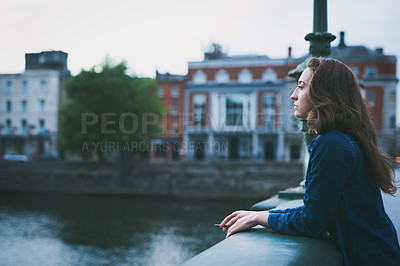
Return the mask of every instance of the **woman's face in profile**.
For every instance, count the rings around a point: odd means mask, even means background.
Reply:
[[[298,85],[295,90],[290,97],[294,102],[295,117],[304,119],[307,118],[307,113],[311,110],[312,104],[309,98],[309,82],[311,78],[312,74],[312,71],[308,68],[304,70],[298,81]]]

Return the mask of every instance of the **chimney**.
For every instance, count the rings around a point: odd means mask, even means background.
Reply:
[[[376,47],[376,52],[380,54],[381,55],[383,55],[383,48],[382,47],[378,47],[377,49]]]
[[[343,48],[346,47],[345,40],[344,41],[345,33],[346,32],[342,31],[340,33],[340,41],[338,46],[339,48]]]
[[[291,58],[292,54],[292,47],[289,46],[288,49],[288,58]]]

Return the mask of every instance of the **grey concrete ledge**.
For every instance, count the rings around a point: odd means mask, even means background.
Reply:
[[[332,241],[305,237],[292,236],[280,234],[264,228],[256,227],[249,231],[238,233],[222,241],[203,252],[183,263],[183,266],[199,266],[216,265],[221,266],[225,265],[229,266],[252,265],[276,265],[274,266],[287,265],[293,266],[300,265],[305,265],[309,266],[318,265],[330,266],[343,265],[341,254]]]
[[[307,237],[293,236],[281,234],[265,228],[261,226],[257,226],[251,230],[245,232],[241,232],[226,239],[189,260],[183,264],[185,266],[202,265],[228,265],[232,266],[249,265],[276,265],[274,266],[289,265],[293,266],[300,265],[308,266],[319,265],[330,266],[343,265],[341,253],[333,242],[327,239],[319,239]],[[282,200],[277,195],[267,200],[269,209],[283,209],[301,206],[303,203],[302,199],[292,200]],[[260,207],[266,207],[261,201]],[[281,204],[274,205],[277,201]],[[288,189],[288,191],[293,191],[293,189]],[[294,191],[301,190],[296,188]]]
[[[289,203],[287,202],[292,202],[294,200],[301,199],[304,197],[305,193],[305,188],[301,186],[297,186],[299,187],[295,187],[289,188],[283,191],[281,191],[276,195],[263,201],[259,202],[255,204],[251,207],[251,210],[257,211],[268,210],[275,208],[279,205],[286,203],[288,203],[291,207],[294,203]],[[289,207],[283,207],[279,206],[279,209],[287,208]],[[297,204],[296,202],[295,205]]]

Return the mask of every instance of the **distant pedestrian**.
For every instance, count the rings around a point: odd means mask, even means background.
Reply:
[[[313,134],[313,138],[308,147],[310,157],[306,176],[304,204],[300,207],[281,210],[259,211],[237,211],[226,217],[219,226],[226,232],[228,237],[235,233],[260,225],[285,234],[309,236],[320,238],[327,233],[333,238],[343,257],[344,265],[400,265],[400,249],[395,229],[384,209],[381,192],[395,195],[397,188],[395,184],[392,163],[389,157],[380,150],[377,144],[377,137],[373,123],[361,94],[358,79],[346,65],[334,59],[311,58],[298,82],[298,86],[290,97],[294,102],[295,117],[306,119],[309,127],[309,134]]]

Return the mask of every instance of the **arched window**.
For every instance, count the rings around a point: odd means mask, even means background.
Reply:
[[[207,79],[207,77],[203,70],[197,70],[193,76],[193,83],[198,84],[202,84],[206,83]]]
[[[268,68],[263,72],[262,79],[265,82],[275,82],[277,79],[277,74],[272,68]]]
[[[179,88],[177,86],[173,86],[175,87],[172,87],[171,96],[177,98],[175,97],[179,97]]]
[[[367,66],[365,71],[365,73],[366,71],[365,76],[371,78],[376,76],[377,72],[377,68],[374,66]]]
[[[242,83],[248,83],[252,82],[253,78],[252,73],[247,69],[242,69],[244,70],[240,71],[239,76],[239,82]]]
[[[229,81],[229,75],[227,71],[223,69],[219,70],[216,74],[216,78],[215,79],[217,83],[228,83]]]

